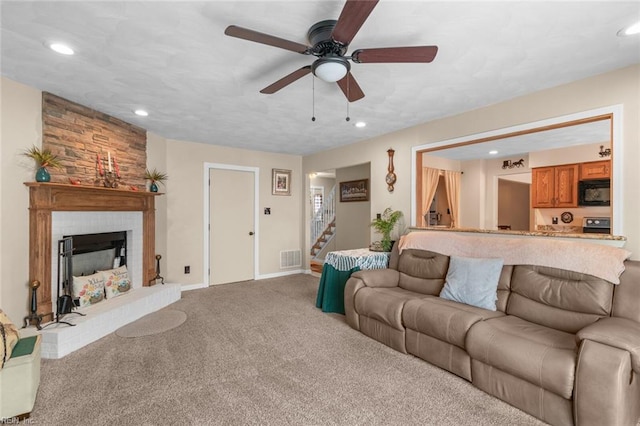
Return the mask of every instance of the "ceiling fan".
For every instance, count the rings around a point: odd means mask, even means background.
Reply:
[[[318,58],[310,65],[304,66],[261,90],[265,94],[272,94],[310,73],[327,82],[336,82],[350,103],[363,98],[364,94],[350,71],[351,66],[349,60],[356,63],[427,63],[433,61],[438,51],[438,46],[423,46],[359,49],[352,52],[350,57],[345,55],[351,41],[380,0],[347,0],[343,8],[338,20],[323,20],[313,25],[307,32],[308,45],[303,44],[233,25],[226,28],[226,35],[276,47],[307,55],[312,55]]]

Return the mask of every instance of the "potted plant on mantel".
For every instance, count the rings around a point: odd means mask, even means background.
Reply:
[[[61,169],[62,165],[58,157],[52,153],[49,149],[42,149],[34,145],[34,146],[29,149],[24,151],[23,155],[33,159],[36,163],[37,169],[35,176],[36,182],[50,182],[51,177],[47,167]]]
[[[374,228],[378,233],[382,234],[382,238],[381,243],[383,251],[388,252],[392,249],[391,233],[402,216],[403,215],[401,211],[393,211],[390,207],[385,209],[382,215],[378,215],[371,223],[370,226]]]
[[[147,168],[145,174],[145,178],[151,182],[150,187],[150,192],[158,192],[158,187],[156,183],[160,183],[164,185],[164,181],[169,178],[166,173],[160,172],[155,168],[151,171]]]

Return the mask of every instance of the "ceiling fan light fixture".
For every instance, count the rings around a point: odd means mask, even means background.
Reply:
[[[622,37],[627,36],[635,35],[640,33],[640,22],[636,22],[636,23],[626,27],[618,31],[617,35]]]
[[[329,56],[317,59],[312,65],[312,71],[315,76],[326,82],[332,83],[340,80],[346,76],[350,69],[350,65],[346,58]]]
[[[72,55],[75,53],[73,49],[67,45],[62,43],[51,43],[48,45],[50,49],[60,54],[65,55]]]

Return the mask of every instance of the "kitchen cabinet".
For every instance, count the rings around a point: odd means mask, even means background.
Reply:
[[[599,161],[583,163],[580,164],[580,180],[599,179],[609,179],[611,172],[611,160],[602,160],[604,161]]]
[[[579,164],[568,164],[559,166],[535,168],[532,169],[532,187],[531,192],[533,208],[578,207],[578,188]]]

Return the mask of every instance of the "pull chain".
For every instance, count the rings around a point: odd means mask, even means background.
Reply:
[[[350,121],[349,112],[349,103],[350,95],[350,81],[349,74],[347,74],[347,106],[346,121],[348,122]]]
[[[311,120],[314,122],[316,121],[315,112],[315,77],[312,77],[312,116]]]

